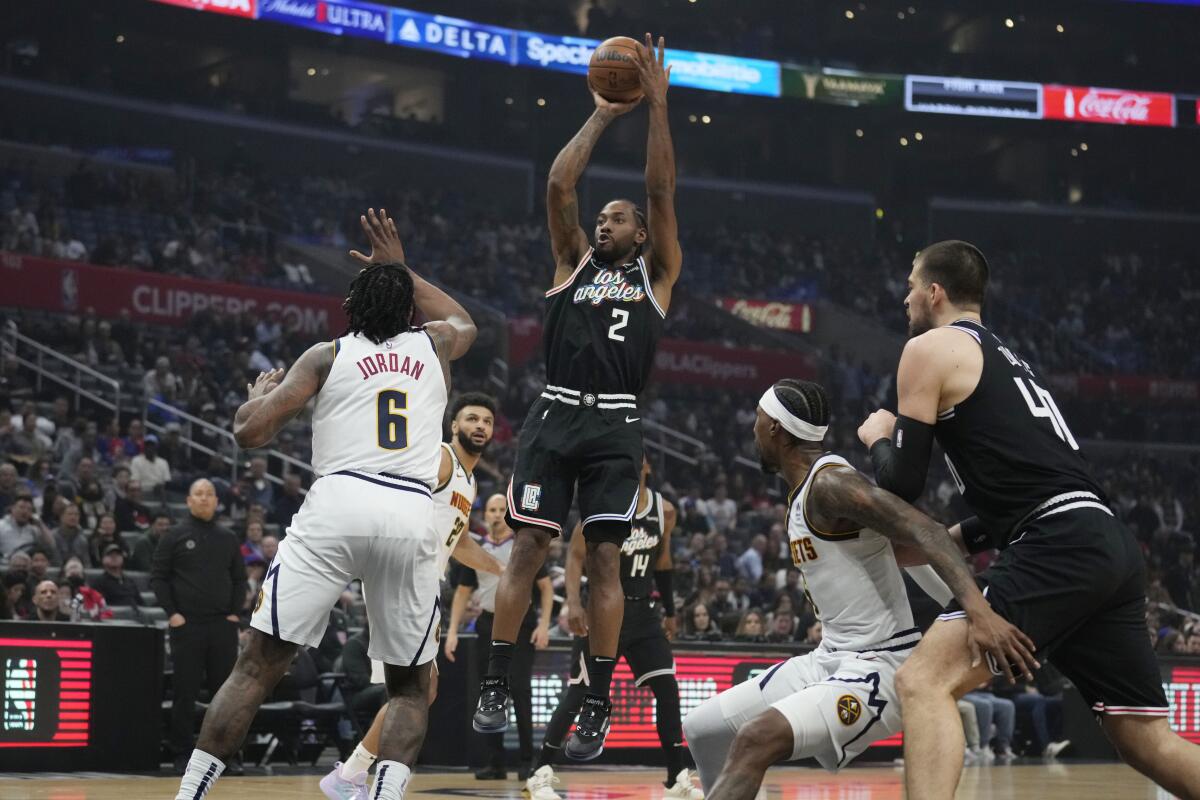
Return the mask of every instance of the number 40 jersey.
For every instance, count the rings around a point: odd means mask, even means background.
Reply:
[[[962,319],[947,326],[972,338],[982,349],[983,365],[977,386],[965,400],[939,413],[933,433],[944,452],[953,477],[966,502],[998,545],[1003,545],[1014,528],[1039,505],[1054,497],[1084,492],[1104,503],[1104,494],[1049,391],[1031,366],[976,320]]]
[[[421,328],[414,328],[378,344],[356,333],[331,342],[335,355],[329,374],[316,397],[312,426],[312,467],[320,475],[353,471],[419,482],[432,491],[437,482],[443,421],[447,403],[447,388],[439,359],[429,334]]]

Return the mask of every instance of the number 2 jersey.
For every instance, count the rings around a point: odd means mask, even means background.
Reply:
[[[621,267],[597,260],[590,248],[569,279],[549,291],[543,336],[548,392],[563,388],[576,392],[629,395],[631,402],[642,391],[652,370],[658,341],[664,325],[665,313],[654,298],[648,265],[642,256]]]
[[[355,333],[333,341],[335,357],[327,377],[316,398],[312,424],[312,465],[318,476],[350,471],[418,481],[432,491],[437,483],[443,420],[447,402],[446,381],[432,340],[425,330],[415,327],[379,344]]]
[[[934,432],[962,496],[997,545],[1003,546],[1019,523],[1052,497],[1070,501],[1072,493],[1079,493],[1078,501],[1093,497],[1105,503],[1104,494],[1043,381],[1030,366],[977,320],[963,319],[947,325],[974,339],[982,349],[983,365],[978,384],[968,398],[938,414]]]

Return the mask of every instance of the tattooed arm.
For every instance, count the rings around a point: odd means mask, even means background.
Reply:
[[[671,67],[665,66],[665,41],[660,36],[656,51],[649,33],[639,46],[637,62],[641,84],[649,111],[649,122],[645,178],[648,200],[648,223],[650,235],[650,251],[653,268],[653,290],[657,301],[664,310],[669,308],[672,290],[680,275],[682,267],[682,254],[678,238],[678,229],[674,203],[676,172],[673,147],[669,127],[666,98]]]
[[[234,433],[238,446],[244,449],[251,449],[263,446],[272,440],[279,431],[305,407],[309,400],[317,394],[328,374],[334,359],[334,345],[330,342],[322,342],[313,346],[302,355],[285,375],[283,370],[277,369],[267,373],[260,373],[255,383],[248,386],[249,399],[237,410],[234,421]]]
[[[808,498],[809,513],[828,530],[837,530],[839,520],[851,523],[856,527],[870,528],[898,545],[920,551],[937,574],[947,585],[967,615],[970,626],[969,639],[975,661],[980,650],[988,652],[1011,678],[1019,671],[1029,677],[1038,666],[1033,654],[1035,647],[1028,637],[993,611],[977,585],[959,549],[944,527],[892,494],[873,485],[855,470],[847,468],[822,469],[814,478]],[[1014,672],[1008,671],[1011,662]]]
[[[634,108],[638,103],[612,103],[593,93],[596,109],[583,126],[558,154],[549,171],[547,191],[547,211],[552,250],[556,265],[554,285],[559,285],[567,279],[589,247],[587,236],[579,223],[579,212],[576,186],[589,161],[592,150],[603,132],[614,119]]]

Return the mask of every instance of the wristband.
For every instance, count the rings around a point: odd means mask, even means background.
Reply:
[[[874,467],[877,485],[909,502],[916,500],[924,489],[934,435],[932,425],[900,415],[896,421],[892,438],[879,439],[870,449]]]
[[[963,541],[968,553],[975,554],[989,550],[994,548],[991,535],[984,527],[976,515],[963,520],[959,523]]]

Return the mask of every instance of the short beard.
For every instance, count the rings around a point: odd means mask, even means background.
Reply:
[[[773,465],[768,462],[765,456],[760,453],[760,467],[762,472],[767,475],[773,475],[778,473],[778,465]]]
[[[458,444],[468,453],[475,456],[481,455],[486,448],[487,443],[481,446],[476,445],[464,431],[460,430],[456,436]]]
[[[932,326],[922,321],[911,319],[908,324],[908,328],[909,338],[915,338],[924,334],[933,329]]]

